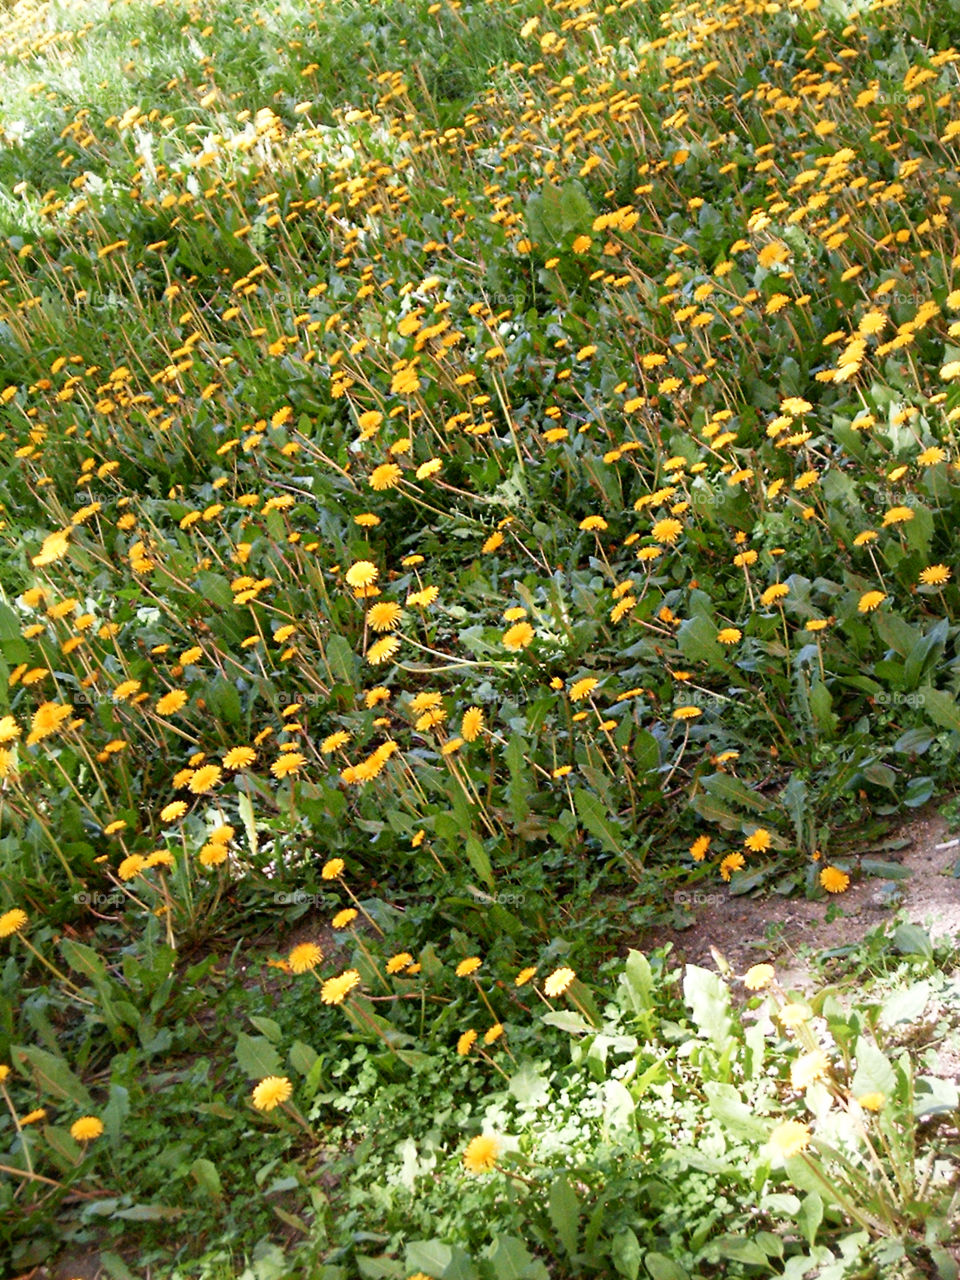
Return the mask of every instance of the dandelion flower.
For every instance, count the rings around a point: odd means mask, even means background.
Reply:
[[[0,915],[0,938],[6,938],[19,932],[25,927],[28,921],[28,916],[23,910],[15,908]]]
[[[767,963],[761,963],[751,967],[744,976],[743,981],[747,990],[754,991],[760,991],[770,986],[775,979],[775,967]]]
[[[399,483],[402,477],[402,469],[395,463],[384,463],[374,469],[369,478],[370,487],[378,492],[395,488]]]
[[[291,971],[297,975],[313,970],[323,959],[323,952],[315,943],[305,942],[294,947],[289,954],[288,961]]]
[[[819,880],[821,885],[827,892],[835,894],[843,893],[848,889],[850,882],[850,876],[841,869],[831,866],[827,866],[820,871]]]
[[[459,1056],[467,1056],[471,1049],[477,1038],[477,1031],[470,1029],[460,1035],[457,1044],[456,1051]]]
[[[173,715],[187,703],[188,697],[186,693],[180,690],[172,690],[158,700],[155,707],[157,714],[165,717]]]
[[[876,1113],[883,1109],[887,1101],[886,1095],[878,1091],[872,1091],[856,1099],[861,1108],[868,1111]]]
[[[268,1112],[289,1099],[292,1094],[292,1084],[288,1078],[281,1076],[268,1076],[260,1081],[255,1087],[251,1096],[252,1105],[259,1111]]]
[[[394,635],[388,635],[373,644],[366,653],[366,661],[373,666],[380,665],[394,656],[400,648],[400,639]]]
[[[921,571],[920,576],[920,582],[924,585],[934,585],[939,586],[945,584],[949,579],[951,575],[951,571],[945,564],[937,564],[928,567]]]
[[[463,714],[461,725],[461,735],[466,742],[471,743],[478,737],[484,726],[484,714],[481,708],[472,705]]]
[[[373,605],[368,612],[367,619],[371,629],[378,633],[392,630],[398,623],[402,614],[401,606],[394,602],[381,601]]]
[[[491,1171],[495,1168],[500,1149],[500,1143],[498,1138],[492,1135],[482,1135],[474,1138],[468,1143],[463,1156],[463,1163],[466,1169],[473,1173],[483,1173]]]
[[[479,957],[470,957],[461,961],[457,966],[455,971],[456,977],[468,976],[475,972],[481,965],[482,962]]]
[[[357,909],[351,908],[345,908],[336,914],[331,921],[331,925],[336,931],[347,927],[358,915]]]
[[[390,958],[386,965],[386,970],[388,974],[392,975],[409,967],[413,962],[413,958],[411,954],[406,952],[402,952]]]
[[[569,987],[576,977],[575,972],[567,967],[560,967],[548,976],[544,984],[545,994],[550,997],[556,997],[564,993]]]
[[[306,758],[301,752],[286,752],[270,765],[270,773],[279,780],[296,773],[307,763]]]
[[[728,883],[733,872],[742,869],[745,864],[745,860],[742,854],[737,851],[726,856],[720,863],[720,872],[722,879]]]
[[[342,975],[326,980],[321,990],[321,999],[324,1004],[333,1005],[340,1005],[346,997],[360,982],[360,974],[355,970],[347,970]]]
[[[716,637],[719,643],[728,646],[738,644],[742,637],[742,632],[739,628],[733,627],[727,627],[719,630]]]
[[[780,1160],[789,1158],[805,1150],[809,1143],[811,1137],[809,1127],[798,1121],[787,1121],[776,1127],[772,1132],[768,1141],[769,1148],[774,1157]]]
[[[665,543],[671,546],[675,544],[683,530],[683,525],[679,520],[672,518],[665,518],[655,523],[651,532],[654,539],[660,543]]]
[[[706,835],[702,835],[695,839],[690,847],[689,851],[693,859],[698,862],[703,861],[709,848],[712,838]]]
[[[702,709],[698,707],[690,705],[684,705],[675,709],[672,714],[673,719],[681,721],[694,719],[703,714]]]
[[[515,979],[515,987],[519,988],[525,985],[535,976],[537,971],[535,966],[530,966],[523,969],[518,973]]]
[[[522,621],[510,627],[502,636],[502,642],[505,648],[512,651],[518,651],[528,647],[533,641],[535,637],[534,629],[528,622]]]
[[[348,584],[354,588],[365,588],[375,583],[379,576],[379,571],[376,565],[369,561],[363,560],[355,563],[346,571],[345,578]]]
[[[95,1116],[84,1116],[75,1121],[71,1126],[70,1131],[71,1137],[78,1142],[85,1142],[101,1136],[104,1131],[103,1123]]]
[[[256,752],[250,747],[234,747],[223,756],[223,767],[231,771],[241,770],[248,767],[256,761]]]
[[[758,828],[744,840],[745,847],[754,852],[765,852],[771,847],[772,839],[770,832],[763,828]]]
[[[588,677],[576,681],[571,687],[569,691],[569,697],[572,702],[580,701],[588,697],[598,685],[599,682],[596,678]]]
[[[331,880],[338,879],[342,874],[345,868],[345,864],[342,858],[334,858],[325,863],[321,872],[321,877],[325,880]]]
[[[779,583],[775,583],[764,590],[760,597],[761,602],[765,607],[783,598],[789,594],[789,588],[785,584]]]
[[[886,593],[876,590],[865,592],[861,597],[858,604],[858,611],[861,613],[866,613],[874,611],[887,599]]]
[[[211,792],[219,783],[222,776],[222,770],[218,765],[208,764],[194,771],[188,785],[189,789],[193,794],[201,795]]]
[[[824,1079],[830,1067],[830,1060],[826,1053],[818,1049],[802,1054],[791,1066],[791,1086],[794,1090],[801,1091],[807,1088],[811,1084]]]

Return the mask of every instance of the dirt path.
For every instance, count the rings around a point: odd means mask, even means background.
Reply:
[[[890,893],[890,881],[866,876],[855,877],[848,891],[816,901],[795,898],[730,896],[726,891],[689,895],[690,925],[683,929],[658,927],[642,935],[637,944],[646,951],[672,942],[675,960],[715,967],[710,948],[717,948],[738,973],[763,959],[778,963],[785,979],[791,970],[802,972],[802,954],[833,949],[857,942],[899,910],[908,921],[927,927],[932,936],[960,937],[960,880],[952,874],[960,858],[960,843],[941,848],[952,839],[945,820],[933,809],[923,812],[897,834],[910,843],[896,853],[883,853],[883,861],[899,863],[911,875],[895,882],[896,892]]]

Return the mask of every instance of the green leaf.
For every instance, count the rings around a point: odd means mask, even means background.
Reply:
[[[615,854],[623,854],[623,836],[618,824],[611,819],[602,801],[596,795],[581,788],[575,788],[573,794],[574,802],[579,818],[588,832],[600,841],[604,848]]]
[[[703,787],[707,793],[724,804],[763,813],[768,811],[773,807],[771,801],[733,775],[725,773],[715,773],[703,779]]]
[[[340,683],[353,684],[357,660],[353,648],[343,635],[334,634],[327,638],[325,649],[327,662],[334,679]]]
[[[56,1098],[72,1101],[85,1110],[91,1110],[93,1106],[92,1098],[82,1081],[74,1074],[63,1059],[35,1046],[12,1046],[10,1052],[12,1061],[17,1068],[30,1076],[39,1092]]]
[[[623,1012],[637,1014],[649,1011],[653,1008],[653,978],[649,963],[643,953],[630,949],[618,982],[618,1002]]]
[[[927,717],[940,727],[955,730],[960,730],[960,707],[953,696],[943,691],[937,690],[929,686],[925,686],[918,691],[921,698],[921,706]]]
[[[919,925],[908,923],[898,925],[893,934],[891,940],[894,950],[901,955],[919,954],[929,961],[933,959],[933,947],[929,933]]]
[[[220,1177],[217,1169],[213,1162],[205,1158],[197,1158],[190,1167],[190,1173],[200,1190],[215,1200],[220,1199],[222,1195],[222,1186]]]
[[[733,1022],[730,1013],[730,1000],[729,989],[720,976],[705,968],[688,964],[685,970],[683,982],[684,999],[699,1033],[709,1040],[718,1053],[724,1053],[732,1034]]]
[[[851,1085],[851,1093],[857,1098],[877,1091],[889,1098],[894,1092],[896,1087],[896,1076],[893,1068],[886,1056],[870,1041],[861,1035],[856,1042],[855,1054],[857,1065]]]
[[[264,1017],[250,1015],[249,1020],[254,1027],[274,1045],[279,1044],[283,1038],[283,1033],[282,1029],[278,1023],[272,1019]]]
[[[467,837],[464,846],[465,852],[471,867],[475,873],[486,885],[491,892],[495,889],[495,881],[489,857],[483,844],[476,834],[471,832]]]
[[[510,782],[507,794],[511,815],[515,823],[522,822],[529,812],[528,798],[531,788],[531,771],[525,759],[525,742],[519,734],[513,734],[504,753],[510,774]]]
[[[768,1126],[742,1098],[739,1092],[733,1085],[716,1081],[706,1081],[704,1088],[711,1113],[720,1121],[733,1137],[753,1143],[763,1144],[769,1136]]]
[[[565,182],[560,192],[560,211],[562,223],[563,235],[590,231],[595,214],[582,183],[575,179]]]
[[[723,648],[716,639],[717,629],[715,623],[701,614],[684,620],[677,632],[677,643],[684,658],[691,662],[705,662],[715,668],[725,668],[730,665]]]
[[[644,1263],[652,1280],[689,1280],[689,1272],[674,1260],[658,1252],[648,1252],[644,1258]]]
[[[238,812],[245,829],[251,853],[256,856],[259,846],[256,821],[250,796],[245,792],[240,792],[238,799]]]
[[[282,1060],[274,1047],[266,1037],[252,1037],[245,1033],[239,1033],[237,1040],[236,1055],[239,1066],[249,1078],[259,1080],[269,1076],[278,1076],[283,1074]]]
[[[801,1203],[800,1209],[796,1216],[797,1225],[806,1243],[812,1247],[815,1242],[816,1236],[824,1215],[824,1206],[820,1195],[814,1191],[809,1191]]]
[[[65,937],[60,940],[60,949],[68,965],[73,969],[89,978],[97,985],[108,978],[106,966],[99,953],[92,948]]]
[[[306,1076],[311,1072],[319,1060],[319,1055],[311,1046],[300,1040],[296,1040],[292,1045],[288,1055],[291,1066],[299,1073]]]
[[[580,1204],[577,1196],[565,1174],[560,1174],[551,1182],[548,1194],[548,1212],[551,1223],[568,1255],[572,1258],[577,1254],[579,1236],[578,1222],[580,1211]]]
[[[208,571],[204,571],[197,575],[197,586],[207,603],[214,606],[219,610],[228,609],[233,606],[234,596],[228,580],[224,576]]]
[[[522,1240],[517,1237],[498,1235],[493,1244],[484,1254],[484,1258],[490,1261],[496,1280],[549,1280],[549,1275],[544,1264],[533,1258]]]
[[[901,1022],[914,1022],[919,1020],[928,1002],[930,993],[930,984],[925,980],[912,985],[901,991],[895,992],[884,1000],[880,1010],[880,1018],[886,1027],[891,1027]]]
[[[637,1280],[642,1258],[642,1250],[636,1235],[631,1229],[627,1228],[615,1235],[612,1242],[611,1257],[618,1274],[629,1280]]]

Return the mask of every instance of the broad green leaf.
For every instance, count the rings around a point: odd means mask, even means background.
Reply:
[[[701,967],[688,964],[685,969],[683,983],[684,999],[699,1033],[709,1040],[718,1053],[724,1053],[732,1034],[733,1022],[730,1013],[730,998],[728,986],[716,973]]]
[[[220,1199],[222,1195],[222,1184],[217,1168],[213,1162],[205,1158],[198,1158],[191,1164],[190,1173],[200,1190],[213,1199]]]
[[[249,1078],[259,1080],[269,1076],[279,1076],[283,1074],[282,1061],[277,1051],[267,1038],[262,1036],[254,1037],[242,1032],[237,1037],[236,1055],[239,1066]]]
[[[464,846],[465,853],[472,869],[488,888],[492,892],[495,886],[495,882],[492,868],[489,857],[483,844],[476,834],[471,832],[467,837]]]
[[[551,1223],[568,1255],[572,1258],[576,1255],[578,1248],[580,1203],[567,1175],[561,1173],[551,1182],[548,1194],[548,1212]]]
[[[93,1106],[91,1095],[84,1084],[72,1071],[63,1059],[35,1046],[12,1046],[10,1052],[12,1061],[19,1070],[30,1076],[39,1092],[52,1097],[72,1101],[85,1110],[91,1110]]]
[[[869,1040],[860,1035],[856,1043],[855,1053],[857,1065],[851,1085],[851,1091],[854,1097],[858,1098],[867,1094],[877,1092],[889,1097],[893,1094],[896,1086],[896,1076],[893,1068],[886,1056]]]
[[[623,837],[620,827],[609,815],[608,810],[597,796],[581,788],[576,788],[573,793],[574,802],[579,818],[588,832],[600,841],[604,848],[615,854],[623,854]]]
[[[918,692],[921,699],[920,704],[927,717],[940,727],[952,730],[960,730],[960,706],[951,694],[935,689],[930,686],[924,686]]]

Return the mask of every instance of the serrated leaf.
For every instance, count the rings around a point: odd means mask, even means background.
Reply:
[[[11,1059],[17,1068],[30,1076],[39,1092],[55,1098],[70,1100],[85,1110],[92,1110],[93,1104],[88,1090],[63,1059],[35,1046],[11,1046]]]
[[[623,854],[622,832],[617,823],[610,817],[607,809],[599,797],[581,788],[576,788],[573,793],[574,803],[580,820],[588,832],[600,841],[604,848],[615,854]]]
[[[960,730],[960,707],[953,696],[943,691],[934,689],[930,686],[925,686],[917,692],[922,700],[920,704],[926,716],[934,723],[943,728],[954,730]]]
[[[253,1037],[245,1033],[239,1033],[237,1038],[236,1055],[239,1066],[249,1078],[258,1080],[271,1076],[278,1076],[283,1074],[282,1060],[273,1045],[263,1036]]]

